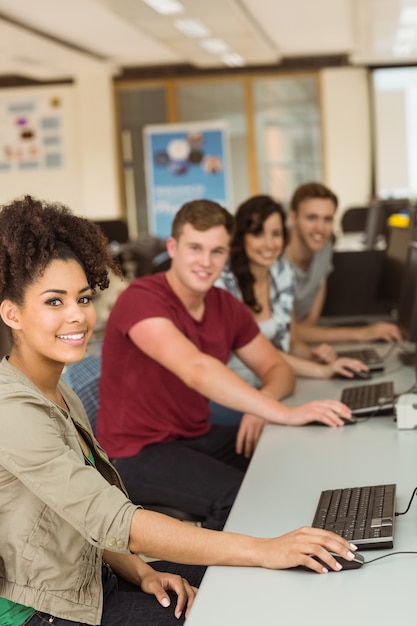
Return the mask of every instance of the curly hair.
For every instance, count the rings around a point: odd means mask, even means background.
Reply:
[[[120,276],[121,272],[110,251],[107,240],[99,227],[92,221],[75,215],[64,205],[41,201],[28,195],[0,208],[0,302],[8,298],[19,305],[23,304],[26,289],[39,277],[54,259],[68,260],[76,259],[84,269],[89,285],[94,292],[98,286],[102,291],[109,286],[109,269]]]
[[[255,298],[254,287],[255,279],[250,270],[250,263],[245,248],[245,235],[249,233],[256,235],[260,234],[263,230],[263,226],[268,217],[275,213],[279,214],[282,221],[283,231],[284,247],[287,241],[288,235],[287,229],[285,224],[286,218],[285,212],[281,204],[275,201],[269,195],[258,195],[250,198],[241,204],[238,208],[235,214],[235,227],[234,234],[231,241],[230,260],[230,267],[237,280],[242,296],[244,303],[256,313],[261,312],[262,308]]]

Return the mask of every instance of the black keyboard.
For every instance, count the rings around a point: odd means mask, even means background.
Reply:
[[[362,348],[364,349],[359,349],[340,352],[338,354],[339,357],[346,357],[360,360],[368,365],[370,372],[383,371],[384,369],[384,363],[378,353],[374,349],[370,348]]]
[[[381,548],[393,548],[394,521],[395,515],[395,497],[396,485],[392,484],[380,485],[322,491],[312,525],[314,527],[333,531],[362,549]]]
[[[394,388],[393,382],[389,381],[386,382],[374,383],[366,385],[358,385],[350,387],[344,389],[341,396],[341,401],[351,409],[353,415],[360,416],[370,416],[393,411],[395,399]]]

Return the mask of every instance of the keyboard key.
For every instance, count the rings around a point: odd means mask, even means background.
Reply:
[[[370,548],[388,548],[393,547],[393,528],[395,513],[395,484],[388,484],[322,491],[313,521],[313,527],[330,530],[343,537],[357,544],[361,549]]]
[[[376,415],[393,409],[395,397],[393,383],[391,380],[379,383],[375,383],[350,387],[344,389],[341,396],[341,401],[349,407],[354,415]]]

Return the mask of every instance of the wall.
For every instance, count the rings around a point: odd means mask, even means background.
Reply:
[[[320,74],[322,110],[324,164],[324,181],[339,197],[339,218],[346,208],[353,206],[362,206],[367,204],[372,193],[371,131],[370,93],[367,70],[360,68],[331,68],[322,70]]]
[[[0,204],[18,195],[32,193],[40,197],[64,201],[79,213],[95,219],[110,219],[122,215],[117,165],[118,160],[112,79],[107,73],[81,76],[72,86],[7,89],[0,90],[0,107],[6,98],[22,94],[35,97],[39,94],[59,95],[64,102],[65,110],[67,159],[63,171],[14,172],[10,173],[0,172]],[[320,71],[323,137],[324,182],[334,189],[340,199],[340,213],[348,206],[365,204],[370,196],[372,186],[371,171],[371,137],[368,75],[366,70],[361,68],[330,68]]]
[[[61,167],[31,167],[19,168],[14,165],[9,171],[0,169],[0,204],[24,194],[31,194],[43,199],[54,200],[67,204],[78,213],[96,219],[110,219],[121,215],[117,167],[117,155],[115,137],[115,117],[112,82],[108,74],[83,75],[72,85],[29,87],[0,90],[0,141],[0,151],[6,144],[5,133],[10,133],[6,140],[16,144],[9,109],[11,103],[34,102],[33,124],[35,129],[41,117],[35,111],[41,112],[44,105],[51,100],[57,103],[57,115],[62,123],[60,135],[63,142]]]

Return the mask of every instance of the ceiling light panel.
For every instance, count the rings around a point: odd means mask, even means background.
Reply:
[[[141,0],[146,4],[159,13],[163,15],[171,15],[181,13],[184,9],[181,3],[174,0]]]
[[[245,61],[242,56],[236,53],[231,52],[222,56],[222,60],[224,64],[230,67],[241,67],[245,65]]]
[[[409,56],[413,50],[414,45],[410,42],[395,42],[392,48],[392,54],[396,57],[400,57],[405,58]]]
[[[205,39],[200,42],[201,47],[209,53],[216,55],[224,54],[228,52],[230,48],[223,40],[215,38],[211,38],[209,39]]]
[[[411,9],[415,7],[415,2],[407,4],[401,0],[353,0],[354,11],[356,19],[355,51],[351,56],[352,63],[365,64],[391,64],[401,59],[401,62],[415,62],[417,50],[414,45],[409,45],[410,38],[417,39],[416,33],[412,35],[406,30],[413,25],[402,20],[413,20],[414,11],[402,13],[402,9]],[[400,34],[401,39],[398,38],[398,31],[399,27],[407,29]]]
[[[399,22],[403,25],[417,25],[417,6],[405,6],[401,8]]]
[[[417,33],[417,28],[414,26],[403,26],[398,29],[395,37],[396,41],[401,42],[408,42],[413,43],[416,41]]]
[[[191,38],[198,38],[209,37],[211,33],[210,31],[201,21],[192,19],[183,19],[179,20],[175,20],[174,24],[177,29],[185,35]]]
[[[227,50],[235,52],[244,58],[248,65],[257,65],[275,63],[279,60],[279,50],[245,8],[241,0],[203,0],[181,0],[184,11],[178,16],[161,15],[157,13],[141,0],[95,0],[95,2],[106,6],[119,16],[124,18],[131,25],[172,51],[180,62],[188,63],[201,68],[224,67],[220,55],[225,52],[212,53],[201,47],[199,43],[201,36],[184,36],[183,27],[180,31],[176,21],[186,22],[190,20],[204,26],[209,32],[203,37],[219,39],[227,44]]]

